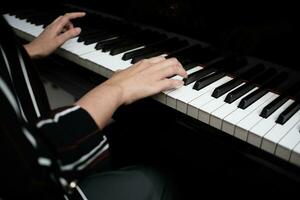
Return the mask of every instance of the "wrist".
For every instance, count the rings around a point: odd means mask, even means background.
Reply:
[[[126,103],[126,102],[125,98],[126,99],[124,95],[124,91],[122,87],[116,84],[104,83],[100,86],[106,88],[109,92],[111,96],[112,94],[114,101],[115,99],[116,107],[118,107]]]
[[[33,44],[32,43],[32,42],[29,43],[24,45],[24,47],[27,53],[30,57],[32,59],[38,59],[42,57],[35,48]]]

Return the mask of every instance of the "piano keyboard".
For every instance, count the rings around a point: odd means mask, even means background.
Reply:
[[[81,35],[66,42],[56,53],[88,69],[107,77],[111,76],[116,70],[125,69],[141,59],[164,54],[177,57],[189,74],[184,86],[180,88],[162,92],[153,98],[168,106],[237,138],[300,167],[300,117],[299,88],[300,82],[285,85],[283,92],[279,95],[268,88],[278,88],[289,78],[287,73],[260,63],[251,63],[245,58],[239,58],[232,56],[219,57],[219,54],[202,43],[198,43],[181,36],[128,24],[100,14],[91,14],[77,24],[82,27]],[[3,15],[19,36],[27,40],[31,40],[38,36],[58,13],[34,13],[26,11]],[[100,24],[92,25],[88,21],[93,23],[97,20]]]

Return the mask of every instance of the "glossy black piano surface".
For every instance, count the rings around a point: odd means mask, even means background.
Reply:
[[[81,7],[119,17],[129,25],[134,22],[140,23],[195,39],[200,42],[200,46],[193,46],[191,50],[196,50],[206,56],[202,58],[191,51],[179,52],[171,52],[171,56],[179,57],[189,70],[194,62],[204,64],[206,72],[195,71],[186,81],[186,85],[196,81],[193,89],[200,90],[228,74],[235,79],[216,88],[212,96],[217,99],[224,94],[228,93],[224,101],[229,104],[259,85],[260,89],[244,97],[241,102],[237,105],[239,109],[246,109],[269,91],[275,92],[282,95],[267,104],[259,115],[266,119],[290,98],[297,101],[283,111],[275,123],[284,124],[299,110],[299,82],[300,68],[298,64],[300,39],[298,25],[300,21],[298,16],[300,12],[294,12],[293,5],[283,5],[273,6],[258,4],[254,2],[244,2],[232,5],[217,2],[205,3],[200,1],[168,0],[150,0],[142,1],[134,0],[120,1],[112,0],[110,1],[64,1],[77,5],[76,9]],[[224,130],[218,130],[187,115],[188,107],[177,107],[177,111],[170,109],[159,103],[148,99],[125,110],[131,117],[126,119],[121,111],[119,117],[133,126],[135,120],[142,126],[133,131],[132,138],[137,137],[128,152],[133,153],[136,147],[143,149],[146,153],[146,157],[155,160],[157,155],[158,163],[163,159],[167,166],[177,163],[175,159],[182,159],[178,168],[192,171],[181,174],[182,181],[193,181],[193,174],[199,181],[204,173],[212,174],[202,178],[207,181],[208,187],[219,187],[232,181],[236,185],[244,183],[249,187],[256,184],[260,187],[266,183],[279,190],[280,185],[274,182],[284,180],[287,186],[296,187],[300,182],[299,167],[286,162],[265,152],[254,146],[246,144],[229,135],[224,134]],[[132,48],[140,44],[127,39],[123,46],[114,46],[110,43],[97,45],[98,50],[105,49],[112,54],[117,54],[127,49],[128,41]],[[58,10],[64,13],[65,7],[59,8],[53,1],[46,6],[38,4],[20,6],[10,8],[10,10],[22,10],[26,8],[47,11]],[[89,44],[106,37],[106,33],[100,36],[89,33],[79,39]],[[153,134],[160,139],[157,151],[152,156],[151,145],[148,141],[157,142],[151,135]],[[225,56],[224,63],[208,64],[209,57],[213,58]],[[157,133],[147,133],[145,138],[140,137],[138,132],[146,130],[148,125],[150,130]],[[185,48],[186,43],[182,42],[179,46],[164,49],[168,53],[174,48]],[[244,80],[248,81],[245,85],[229,93],[232,89],[241,84]],[[149,56],[154,55],[150,46],[144,53]],[[166,105],[171,106],[174,99],[166,97]],[[132,52],[122,57],[128,59],[132,58]],[[203,46],[212,48],[212,52],[203,50]],[[51,72],[44,68],[46,76],[51,76]],[[152,42],[146,36],[140,40]],[[136,60],[144,58],[145,54],[141,57],[137,56]],[[41,20],[41,18],[31,18],[30,20]],[[145,155],[140,154],[136,156],[143,161],[140,157]],[[218,176],[222,179],[217,184]],[[114,29],[110,34],[116,34]],[[141,140],[141,144],[134,143]],[[231,67],[223,67],[229,64]],[[185,109],[185,114],[181,113]]]

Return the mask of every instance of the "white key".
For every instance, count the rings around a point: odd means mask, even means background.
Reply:
[[[44,31],[44,29],[42,25],[38,26],[32,25],[29,27],[30,31],[29,33],[34,36],[37,37]]]
[[[285,124],[281,125],[282,124],[277,124],[263,137],[262,144],[261,148],[270,153],[274,154],[277,143],[291,130],[294,125],[300,121],[300,110],[292,116]]]
[[[194,98],[198,98],[203,95],[210,92],[211,91],[217,87],[218,87],[231,80],[232,78],[227,76],[225,77],[224,77],[203,88],[196,93],[194,93],[194,90],[192,93],[188,93],[187,95],[182,96],[177,99],[177,103],[176,108],[177,110],[186,114],[187,112],[187,105],[192,101],[196,99]]]
[[[4,17],[7,21],[9,24],[10,25],[18,29],[20,29],[25,26],[28,26],[28,22],[27,24],[26,20],[21,20],[17,18],[14,16],[4,15]]]
[[[176,108],[176,101],[177,97],[181,96],[185,94],[187,90],[192,90],[193,86],[196,83],[194,82],[186,86],[181,87],[180,89],[167,91],[167,105],[169,105],[171,107]]]
[[[121,59],[124,54],[120,54],[115,56],[111,56],[109,53],[109,52],[104,53],[100,51],[95,51],[81,56],[82,58],[88,60],[101,66],[105,67],[114,72],[120,69],[125,69],[132,65],[130,60],[126,61],[124,61]]]
[[[275,122],[280,114],[281,113],[290,105],[294,102],[293,100],[289,100],[285,103],[267,118],[266,119],[264,118],[260,121],[253,127],[249,130],[248,135],[247,142],[255,146],[260,147],[262,139],[267,132],[271,130],[276,124],[276,122]]]
[[[209,91],[213,88],[215,88],[227,82],[233,78],[227,76],[220,79],[205,87],[198,91],[193,89],[194,83],[196,82],[194,82],[190,84],[184,88],[183,87],[178,90],[172,92],[167,95],[167,105],[177,109],[177,110],[182,112],[185,113],[187,112],[187,104],[193,100]],[[173,103],[175,100],[175,106],[174,103]],[[172,104],[169,103],[172,102]]]
[[[21,30],[22,31],[32,35],[36,37],[44,30],[42,25],[38,26],[32,24],[27,22],[26,19],[21,20],[13,16],[9,16],[9,24],[17,29]]]
[[[11,26],[18,29],[22,29],[23,27],[27,27],[28,25],[29,24],[25,21],[27,20],[22,20],[18,19],[14,16],[10,16],[4,15],[4,17]]]
[[[221,129],[222,129],[223,119],[228,115],[237,109],[239,107],[237,107],[240,102],[240,100],[249,94],[253,92],[259,88],[257,87],[256,87],[230,104],[226,103],[222,106],[213,112],[210,116],[210,125],[216,128]]]
[[[299,166],[300,166],[300,142],[293,150],[292,154],[291,152],[290,162]]]
[[[275,153],[277,156],[283,159],[288,160],[290,159],[291,152],[300,141],[300,120],[287,134],[283,137],[277,145]]]
[[[194,100],[190,102],[189,102],[187,110],[187,114],[192,117],[196,119],[198,118],[199,108],[201,111],[201,107],[213,101],[217,100],[216,98],[212,97],[212,94],[215,88],[213,88],[213,89],[199,97]],[[235,90],[237,88],[236,86]],[[217,85],[216,87],[218,87]],[[224,98],[225,100],[225,97]]]
[[[242,83],[242,84],[236,87],[224,94],[218,98],[206,104],[199,107],[198,110],[198,120],[199,120],[205,123],[209,124],[210,118],[211,113],[213,112],[222,106],[226,104],[226,102],[224,102],[225,98],[226,98],[227,94],[241,86],[245,84],[246,83]]]
[[[224,118],[223,123],[222,130],[227,133],[233,135],[234,135],[235,127],[236,123],[237,124],[248,115],[261,105],[271,98],[275,96],[275,94],[270,92],[268,93],[262,97],[245,109],[242,109],[238,108],[233,112]]]
[[[187,107],[187,115],[188,115],[196,119],[198,118],[198,107],[199,107],[208,103],[214,100],[214,97],[211,96],[213,92],[213,90],[210,90],[210,91],[197,98],[189,103]]]
[[[69,51],[74,54],[80,56],[81,56],[88,53],[98,51],[95,48],[95,47],[97,43],[89,44],[91,45],[86,45],[82,42],[78,43],[76,43],[78,44],[72,47],[74,48],[70,48]]]
[[[15,16],[11,16],[8,14],[4,14],[3,16],[7,22],[10,26],[14,27],[18,26],[16,24],[17,18],[16,20]]]
[[[265,106],[266,106],[272,101],[280,95],[278,95],[273,93],[273,97],[272,97],[266,101],[266,102],[259,106],[256,110],[251,113],[237,124],[236,126],[234,135],[242,140],[246,141],[248,137],[248,131],[253,127],[261,120],[263,119],[263,118],[259,116]]]
[[[70,39],[64,43],[61,47],[63,49],[67,50],[68,47],[78,43],[77,41],[79,37],[75,37],[75,38]]]

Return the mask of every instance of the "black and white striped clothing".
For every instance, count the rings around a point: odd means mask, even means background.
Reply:
[[[106,155],[109,145],[105,136],[100,133],[96,124],[89,114],[83,109],[78,106],[72,106],[68,107],[49,115],[50,111],[45,91],[37,73],[31,63],[29,58],[24,49],[20,46],[16,45],[15,39],[11,30],[1,16],[0,23],[1,30],[0,45],[0,138],[1,143],[0,150],[1,161],[0,176],[1,182],[0,197],[4,198],[8,195],[30,195],[43,199],[56,196],[68,198],[67,191],[75,187],[81,171],[83,171],[93,162],[100,159]],[[34,192],[29,190],[36,188]],[[13,192],[18,190],[18,194]]]

